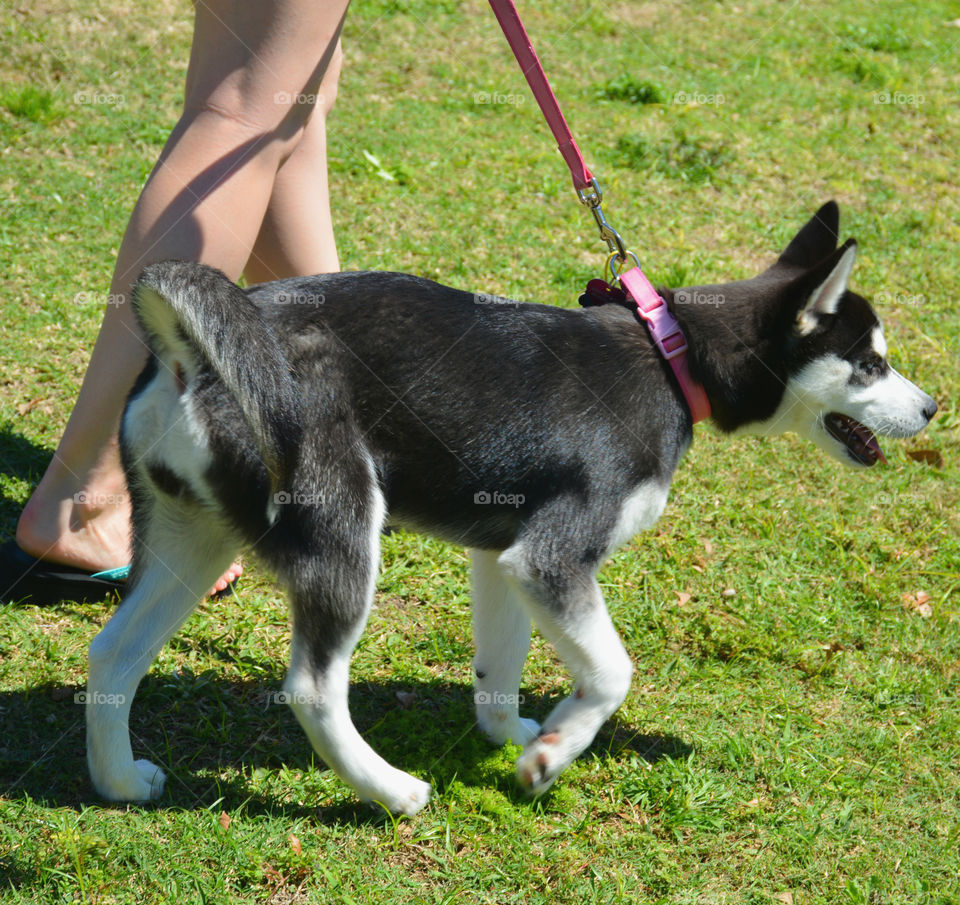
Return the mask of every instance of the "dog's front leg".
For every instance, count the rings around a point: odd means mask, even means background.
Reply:
[[[102,796],[112,801],[148,801],[160,796],[166,779],[161,768],[146,760],[134,761],[128,726],[130,709],[138,684],[163,645],[169,640],[230,562],[236,548],[220,536],[217,527],[186,518],[181,521],[167,517],[150,520],[147,542],[137,547],[138,562],[130,590],[114,615],[92,642],[89,649],[89,671],[86,694],[87,749],[88,765],[93,785]]]
[[[556,651],[573,676],[575,690],[549,713],[538,736],[527,745],[517,764],[518,777],[522,785],[536,795],[544,793],[564,769],[589,746],[602,724],[617,710],[628,692],[633,667],[606,609],[599,586],[594,576],[568,564],[547,573],[542,564],[533,565],[523,544],[519,543],[502,554],[498,562],[508,580],[514,585],[534,622]]]
[[[508,740],[524,747],[537,736],[540,726],[534,721],[519,716],[519,689],[523,666],[529,649],[530,635],[530,619],[516,592],[505,578],[497,560],[499,553],[483,550],[471,550],[471,567],[473,590],[473,626],[476,651],[474,662],[475,709],[479,726],[495,744],[505,744]]]

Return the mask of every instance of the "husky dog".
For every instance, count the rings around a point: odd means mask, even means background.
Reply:
[[[217,271],[197,263],[169,262],[147,267],[134,288],[134,305],[152,354],[127,401],[121,428],[122,455],[133,500],[134,556],[127,597],[90,646],[87,715],[88,761],[95,788],[109,800],[150,800],[161,794],[165,777],[159,767],[132,755],[127,718],[138,683],[157,654],[243,545],[261,554],[289,589],[293,626],[286,696],[317,753],[361,798],[409,815],[426,805],[431,786],[387,764],[360,736],[348,711],[349,661],[372,604],[382,529],[393,524],[471,547],[476,721],[493,742],[523,745],[516,769],[523,788],[540,795],[585,748],[627,695],[633,665],[607,613],[595,573],[614,549],[656,521],[665,506],[673,471],[692,440],[691,415],[672,372],[633,312],[616,304],[573,310],[467,294],[409,274],[361,272],[282,280],[242,290]],[[837,248],[838,208],[831,201],[804,226],[772,266],[751,280],[661,292],[688,337],[690,371],[706,390],[715,423],[723,432],[799,433],[848,466],[871,466],[883,457],[875,435],[906,438],[922,430],[937,410],[936,402],[889,366],[881,324],[865,299],[846,288],[857,249],[852,240]],[[573,674],[574,691],[539,724],[519,714],[516,701],[533,622]]]

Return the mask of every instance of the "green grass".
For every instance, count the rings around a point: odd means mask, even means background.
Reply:
[[[645,79],[639,79],[629,72],[625,72],[614,78],[609,79],[597,87],[597,95],[604,100],[625,101],[637,104],[657,104],[664,103],[666,99],[662,86]]]
[[[855,287],[878,300],[895,364],[941,401],[941,414],[921,438],[886,444],[891,466],[853,474],[795,439],[731,440],[700,427],[659,526],[621,550],[600,573],[612,612],[638,670],[626,704],[543,801],[525,801],[512,778],[516,749],[492,750],[473,729],[467,565],[463,551],[403,533],[385,538],[377,607],[355,657],[353,707],[361,730],[389,760],[435,783],[436,798],[418,818],[397,821],[362,805],[315,760],[291,713],[273,701],[283,677],[288,632],[285,604],[265,573],[251,565],[238,602],[205,603],[146,676],[131,716],[135,751],[168,769],[168,792],[156,807],[109,807],[95,797],[85,772],[82,710],[73,699],[85,680],[85,647],[109,615],[109,606],[5,607],[0,615],[0,892],[3,902],[764,903],[960,903],[960,493],[958,392],[960,195],[956,186],[958,29],[952,4],[837,2],[777,4],[521,4],[535,43],[606,196],[605,210],[656,279],[672,284],[746,277],[762,267],[824,199],[840,199],[845,233],[861,240]],[[467,289],[570,306],[602,265],[602,248],[485,4],[413,2],[355,3],[345,29],[346,68],[329,134],[335,215],[344,267],[409,270]],[[0,281],[3,286],[0,513],[8,536],[62,429],[92,346],[125,218],[176,117],[191,28],[187,4],[122,4],[104,15],[89,1],[12,9],[0,25],[5,51],[0,64]],[[547,647],[536,639],[523,686],[528,713],[542,717],[569,681]],[[941,467],[910,457],[927,449],[942,457]]]

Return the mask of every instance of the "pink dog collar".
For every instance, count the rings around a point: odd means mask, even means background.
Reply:
[[[669,363],[672,368],[689,407],[694,425],[710,416],[711,407],[703,386],[695,381],[690,373],[687,357],[688,344],[682,330],[662,298],[656,291],[640,268],[634,267],[620,275],[620,282],[627,294],[636,303],[638,316],[645,321],[650,334],[660,353]]]

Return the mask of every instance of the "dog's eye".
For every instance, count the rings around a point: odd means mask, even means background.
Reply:
[[[881,375],[885,368],[885,361],[879,356],[875,355],[860,362],[859,368],[864,375],[871,377],[877,377]]]

